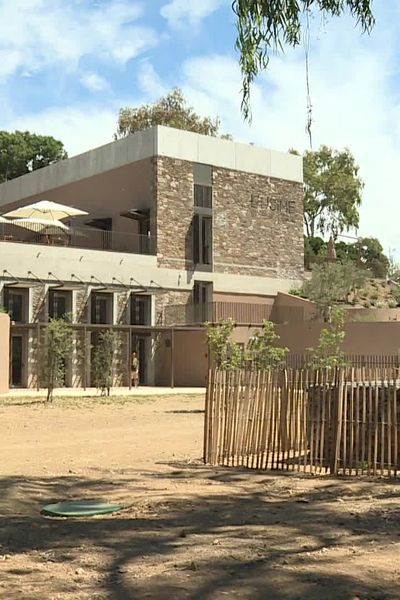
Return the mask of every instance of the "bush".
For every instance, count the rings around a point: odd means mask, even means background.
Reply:
[[[344,354],[341,348],[345,337],[344,324],[344,310],[336,308],[332,313],[332,320],[330,326],[321,330],[318,347],[306,349],[311,353],[311,357],[309,365],[312,368],[331,368],[347,366]]]
[[[64,380],[65,372],[65,361],[72,348],[72,329],[69,323],[64,319],[60,318],[56,318],[51,320],[45,331],[45,350],[43,354],[43,373],[45,384],[47,388],[47,401],[52,401],[54,388],[62,385]]]
[[[395,299],[390,299],[388,302],[388,307],[392,309],[397,307],[398,305],[398,304]]]
[[[116,340],[116,335],[114,331],[110,330],[105,331],[100,333],[98,343],[94,349],[93,364],[95,384],[98,389],[100,389],[102,394],[109,396],[110,394],[110,390],[113,384],[113,358],[115,350]]]
[[[400,303],[400,285],[396,285],[392,291],[392,295],[394,299],[398,306]]]

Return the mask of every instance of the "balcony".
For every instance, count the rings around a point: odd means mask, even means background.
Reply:
[[[211,302],[213,303],[199,304],[171,305],[164,308],[164,324],[169,326],[188,325],[198,325],[207,321],[214,322],[231,319],[238,324],[252,324],[257,325],[262,323],[264,319],[271,319],[272,305],[229,302]]]
[[[264,320],[268,320],[277,324],[281,324],[297,322],[303,322],[307,320],[304,308],[296,306],[289,306],[233,302],[226,302],[220,301],[211,303],[201,304],[174,305],[166,306],[164,310],[164,325],[171,326],[198,325],[208,321],[215,323],[231,319],[238,325],[252,325],[256,326],[261,325]]]
[[[112,231],[103,230],[92,228],[70,228],[67,232],[53,227],[47,228],[45,232],[42,227],[33,224],[29,230],[8,222],[7,224],[0,224],[0,241],[28,244],[35,244],[107,251],[149,255],[154,254],[154,249],[150,236],[126,232]]]

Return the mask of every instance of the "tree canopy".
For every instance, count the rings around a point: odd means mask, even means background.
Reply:
[[[392,273],[391,270],[390,259],[384,254],[382,245],[377,238],[367,237],[363,237],[352,243],[347,243],[343,241],[336,242],[335,246],[337,261],[342,264],[351,263],[360,269],[368,270],[371,276],[377,278],[384,278],[396,272],[396,267],[392,267]],[[320,237],[309,237],[305,236],[305,260],[306,264],[324,261],[327,256],[327,242]]]
[[[302,289],[302,295],[307,298],[315,302],[319,313],[326,322],[330,322],[333,307],[339,303],[346,302],[350,293],[359,289],[364,285],[366,278],[366,272],[356,267],[353,263],[349,262],[342,264],[338,262],[334,263],[326,262],[320,265],[316,265],[313,270],[311,279],[304,282]]]
[[[285,46],[295,47],[300,44],[307,29],[307,19],[303,19],[305,14],[316,12],[328,17],[338,17],[348,11],[360,26],[363,32],[369,32],[375,23],[372,8],[372,0],[233,0],[233,9],[237,17],[237,27],[238,33],[236,43],[242,75],[243,86],[242,91],[242,110],[245,118],[250,118],[250,93],[252,83],[257,75],[267,67],[271,52],[283,50]]]
[[[361,194],[364,184],[358,175],[359,169],[351,152],[347,149],[340,151],[322,145],[317,151],[306,151],[303,156],[304,182],[305,191],[304,196],[304,220],[306,231],[308,237],[315,237],[318,233],[332,235],[334,239],[341,233],[353,227],[358,228],[359,218],[358,208],[361,204]]]
[[[20,131],[11,132],[5,131],[0,131],[0,183],[20,176],[30,172],[49,165],[60,160],[67,158],[67,154],[61,141],[57,140],[51,136],[44,136],[31,133],[27,131],[24,132]]]
[[[156,125],[163,125],[207,135],[214,136],[220,136],[220,118],[200,117],[188,103],[182,92],[179,88],[175,88],[152,104],[147,104],[137,107],[129,107],[121,108],[119,113],[117,134],[115,135],[116,139],[129,135]]]

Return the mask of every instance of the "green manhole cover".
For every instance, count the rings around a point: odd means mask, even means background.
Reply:
[[[85,516],[92,516],[112,513],[121,510],[122,507],[119,505],[89,500],[83,500],[81,501],[69,501],[56,503],[47,505],[42,508],[41,513],[48,516],[78,517]]]

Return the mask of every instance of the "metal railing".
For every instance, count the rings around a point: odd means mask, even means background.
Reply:
[[[51,225],[44,230],[42,225],[32,224],[27,229],[12,223],[0,223],[0,241],[68,247],[139,254],[152,254],[154,250],[150,236],[126,232],[101,230],[89,227],[85,228],[70,228],[67,232]]]

